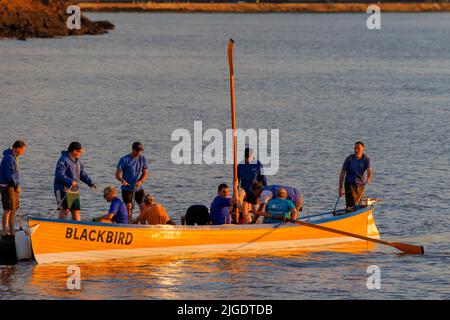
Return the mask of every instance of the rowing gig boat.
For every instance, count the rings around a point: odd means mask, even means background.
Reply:
[[[274,250],[312,247],[360,240],[317,229],[290,223],[208,226],[134,225],[58,220],[28,216],[28,223],[30,230],[32,247],[35,259],[39,264],[73,262],[84,262],[143,257],[172,256],[197,254],[246,252],[252,250],[263,250],[267,252]],[[380,237],[373,218],[373,206],[364,206],[350,213],[338,211],[336,216],[332,212],[328,212],[302,217],[300,220],[373,238]]]

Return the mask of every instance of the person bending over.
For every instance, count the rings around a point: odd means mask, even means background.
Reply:
[[[92,220],[98,222],[128,224],[128,212],[126,207],[123,201],[117,197],[117,189],[112,185],[105,188],[103,194],[104,198],[107,202],[111,203],[110,208],[107,214],[101,217]]]

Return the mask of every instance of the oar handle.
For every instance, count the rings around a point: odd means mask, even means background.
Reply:
[[[342,196],[340,194],[335,204],[333,212],[333,215],[335,215],[337,206],[339,201],[340,200]]]

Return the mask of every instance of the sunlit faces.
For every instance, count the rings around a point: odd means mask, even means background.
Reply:
[[[356,143],[354,147],[354,150],[355,154],[359,157],[361,157],[364,151],[364,146],[362,144],[358,143]]]
[[[74,150],[71,152],[71,156],[75,159],[79,159],[84,152],[83,149],[78,149],[80,150]]]
[[[219,194],[221,197],[228,198],[230,195],[230,190],[227,186],[226,188],[222,188],[219,192]]]
[[[24,154],[26,147],[27,146],[22,146],[24,147],[20,147],[16,148],[16,152],[15,150],[17,156],[22,156]]]

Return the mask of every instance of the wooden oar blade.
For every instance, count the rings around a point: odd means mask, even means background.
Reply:
[[[401,251],[408,254],[424,254],[424,250],[423,246],[419,246],[402,243],[394,242],[390,242],[390,246],[391,245]]]

